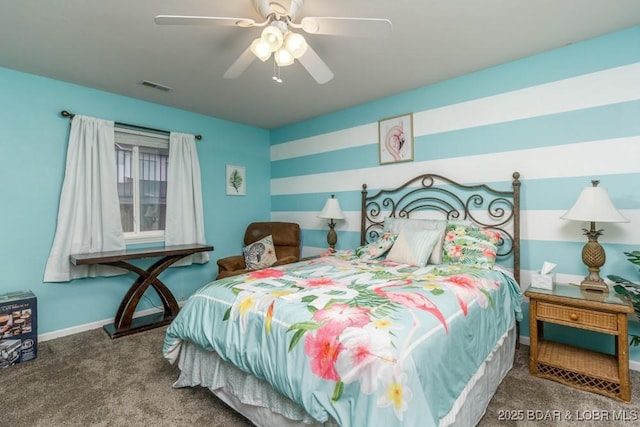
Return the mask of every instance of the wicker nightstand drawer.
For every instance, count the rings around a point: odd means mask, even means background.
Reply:
[[[553,321],[557,321],[568,324],[578,326],[616,331],[617,329],[617,315],[612,313],[607,313],[591,310],[559,305],[550,303],[538,302],[537,315],[539,319],[547,319]]]

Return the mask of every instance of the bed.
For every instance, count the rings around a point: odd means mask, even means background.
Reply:
[[[476,425],[499,384],[512,366],[517,339],[517,321],[521,318],[519,209],[520,175],[515,171],[510,188],[501,190],[485,184],[464,185],[437,174],[423,174],[391,189],[382,189],[370,194],[365,184],[362,187],[360,247],[279,267],[262,269],[208,283],[190,297],[167,330],[162,353],[172,363],[179,362],[180,374],[175,387],[203,386],[258,426],[318,425],[331,426],[419,426]]]

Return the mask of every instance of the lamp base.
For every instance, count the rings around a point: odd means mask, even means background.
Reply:
[[[581,282],[580,287],[581,290],[584,291],[596,293],[607,294],[609,293],[609,288],[604,281],[594,281],[585,279]]]
[[[605,264],[606,256],[604,249],[597,241],[603,230],[596,230],[595,226],[595,222],[591,222],[589,230],[584,230],[589,240],[585,245],[582,252],[582,258],[583,262],[588,268],[588,274],[581,283],[581,290],[608,294],[609,290],[608,286],[604,283],[599,274],[600,268]]]
[[[599,291],[585,290],[581,289],[580,292],[583,298],[592,301],[604,302],[608,297],[608,293],[601,292]]]
[[[327,242],[330,248],[334,250],[335,250],[335,246],[337,242],[337,234],[335,230],[334,231],[335,224],[332,219],[329,225],[329,231],[327,237]]]

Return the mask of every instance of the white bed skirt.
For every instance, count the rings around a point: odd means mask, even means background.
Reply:
[[[330,419],[323,422],[316,421],[294,402],[276,392],[268,383],[245,373],[234,366],[224,361],[214,352],[206,351],[189,342],[183,342],[180,353],[179,366],[181,373],[173,387],[206,386],[219,398],[254,424],[261,427],[292,427],[297,426],[334,427],[338,425]],[[454,404],[451,410],[440,422],[440,426],[474,426],[479,422],[499,385],[513,365],[515,352],[516,330],[515,325],[501,338],[467,385]]]

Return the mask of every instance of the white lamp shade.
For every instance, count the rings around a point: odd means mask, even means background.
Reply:
[[[600,222],[629,222],[614,206],[610,198],[606,188],[593,186],[584,188],[572,208],[560,217],[563,219],[575,221]]]
[[[266,43],[271,51],[274,52],[282,46],[283,42],[283,35],[280,29],[272,25],[268,26],[262,31],[261,36],[262,41]]]
[[[318,217],[322,218],[331,219],[344,219],[344,215],[342,211],[338,200],[332,196],[327,201],[324,207]]]
[[[269,59],[271,55],[271,51],[269,47],[261,38],[256,38],[252,43],[250,47],[251,52],[263,62]]]
[[[276,62],[278,66],[282,67],[292,65],[294,61],[294,57],[292,56],[290,52],[283,48],[280,48],[282,49],[278,49],[274,54],[274,57]]]
[[[302,35],[297,33],[288,32],[284,39],[284,48],[292,54],[293,58],[299,58],[306,53],[307,47],[306,41]]]

